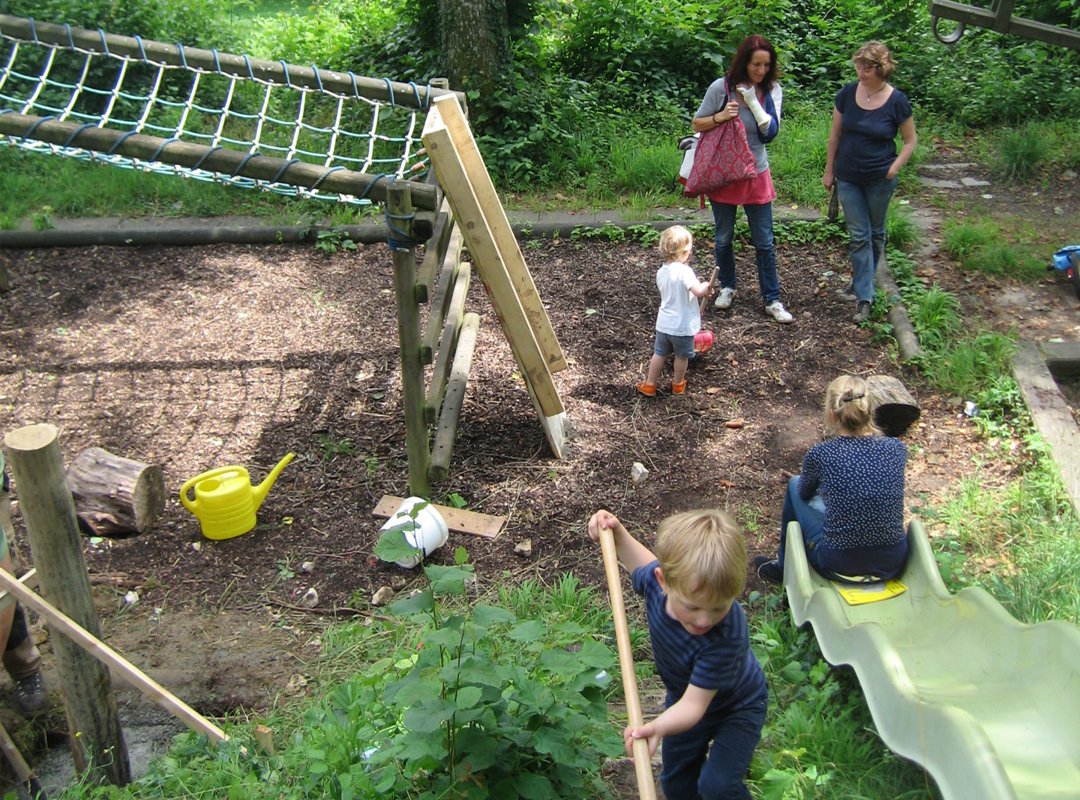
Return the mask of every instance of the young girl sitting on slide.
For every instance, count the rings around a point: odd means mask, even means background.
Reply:
[[[765,556],[754,559],[759,577],[780,584],[783,580],[786,529],[792,520],[799,521],[809,564],[825,577],[856,582],[891,579],[899,575],[907,562],[908,544],[903,525],[904,475],[907,453],[905,445],[896,438],[882,436],[872,421],[866,384],[860,377],[845,375],[833,380],[826,390],[824,420],[825,441],[812,447],[804,458],[802,473],[789,480],[782,516],[778,556],[774,559]]]

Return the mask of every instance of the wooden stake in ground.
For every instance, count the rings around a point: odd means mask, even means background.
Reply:
[[[601,528],[599,534],[615,628],[616,640],[628,717],[630,726],[636,728],[644,724],[639,698],[630,639],[623,600],[620,574],[613,532],[606,528]],[[644,739],[634,739],[633,744],[633,758],[640,800],[656,800],[655,785],[652,773],[648,741]]]
[[[66,478],[56,427],[46,424],[22,427],[5,435],[4,446],[18,493],[20,505],[42,591],[54,605],[81,628],[99,637],[100,629],[82,549],[73,500]],[[61,636],[53,639],[56,666],[62,682],[70,732],[69,743],[77,772],[93,772],[88,778],[121,786],[131,782],[130,764],[107,669],[68,638]],[[22,600],[21,591],[34,595],[12,576],[1,575],[6,589]]]

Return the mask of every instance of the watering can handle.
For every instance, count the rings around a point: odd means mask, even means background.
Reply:
[[[240,470],[235,466],[224,466],[207,471],[185,481],[180,490],[180,501],[190,512],[195,513],[196,501],[188,497],[189,491],[198,483],[204,480],[224,474],[229,473],[234,473],[239,474]]]

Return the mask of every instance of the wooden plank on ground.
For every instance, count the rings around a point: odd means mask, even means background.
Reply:
[[[545,356],[538,343],[506,266],[500,247],[487,222],[487,210],[475,193],[472,178],[461,159],[455,143],[441,117],[439,105],[429,110],[422,138],[466,242],[479,276],[484,284],[519,367],[541,416],[548,417],[560,414],[565,410],[553,381]]]
[[[432,508],[439,512],[447,524],[448,529],[455,532],[464,533],[490,538],[496,538],[502,531],[507,519],[505,516],[495,516],[431,503]],[[400,508],[404,498],[384,494],[372,513],[374,517],[389,518]]]
[[[443,123],[449,132],[466,171],[470,176],[473,189],[479,202],[484,209],[488,227],[503,256],[508,274],[515,287],[529,323],[550,371],[554,373],[566,369],[567,363],[503,207],[495,189],[460,105],[453,96],[446,97],[453,102],[436,102]]]
[[[1041,355],[1037,345],[1022,341],[1013,357],[1013,373],[1038,431],[1048,443],[1076,512],[1080,516],[1080,432],[1067,404]]]

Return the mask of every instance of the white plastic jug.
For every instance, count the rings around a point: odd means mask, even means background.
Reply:
[[[410,568],[417,566],[425,557],[446,543],[448,539],[448,526],[442,516],[428,500],[415,496],[404,499],[398,510],[384,524],[379,531],[386,531],[400,526],[405,540],[423,554],[395,562],[401,567]]]

